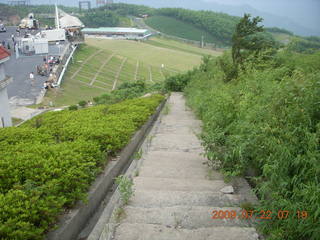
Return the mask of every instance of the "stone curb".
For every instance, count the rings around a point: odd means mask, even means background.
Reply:
[[[133,155],[143,142],[145,137],[151,129],[154,123],[157,119],[167,100],[166,98],[158,107],[156,111],[134,136],[131,139],[129,143],[121,152],[116,161],[110,161],[102,173],[97,178],[93,184],[92,184],[88,193],[88,200],[87,205],[80,201],[77,204],[71,211],[59,218],[57,229],[48,233],[46,237],[47,240],[74,240],[85,227],[87,223],[94,214],[96,210],[100,205],[111,188],[114,182],[114,178],[121,174],[130,164],[133,159]]]

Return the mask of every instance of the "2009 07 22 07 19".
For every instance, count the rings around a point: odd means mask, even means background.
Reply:
[[[274,212],[270,210],[262,210],[258,211],[254,210],[243,210],[239,211],[233,210],[213,210],[211,214],[211,219],[262,219],[266,220],[271,219],[275,217],[279,219],[286,219],[293,215],[294,213],[293,217],[300,219],[304,219],[308,218],[308,212],[306,211],[301,211],[299,210],[295,212],[293,212],[285,210],[279,210],[276,212]]]

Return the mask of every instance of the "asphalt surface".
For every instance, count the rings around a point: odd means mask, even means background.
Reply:
[[[43,84],[48,77],[43,77],[36,74],[36,66],[43,63],[43,56],[33,56],[29,57],[21,56],[17,59],[15,53],[13,49],[13,42],[11,38],[12,34],[16,36],[16,27],[7,27],[7,32],[0,32],[0,41],[1,43],[4,39],[7,47],[8,41],[12,47],[10,48],[11,54],[10,60],[5,63],[6,74],[13,77],[13,81],[7,88],[11,106],[12,105],[24,106],[36,103],[36,99],[40,94]],[[32,86],[29,76],[30,72],[34,72],[35,78],[35,84]]]

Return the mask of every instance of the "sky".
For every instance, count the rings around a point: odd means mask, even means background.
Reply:
[[[114,0],[114,2],[121,2],[148,5],[154,7],[177,7],[188,8],[198,10],[207,9],[215,11],[221,11],[232,15],[243,16],[243,13],[252,13],[252,15],[258,15],[264,17],[264,24],[269,27],[276,26],[287,29],[301,35],[320,35],[320,0]],[[32,4],[45,4],[58,2],[60,4],[77,6],[79,0],[30,0]],[[91,0],[93,7],[95,5],[96,0]],[[0,2],[7,2],[7,0],[0,0]]]
[[[312,28],[318,28],[320,31],[320,0],[203,0],[209,2],[214,2],[226,5],[233,5],[237,6],[246,4],[258,10],[274,14],[280,16],[287,17],[294,21],[303,25],[307,27],[309,26]]]

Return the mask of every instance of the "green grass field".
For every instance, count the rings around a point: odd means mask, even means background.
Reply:
[[[42,105],[64,106],[68,105],[75,104],[82,100],[92,100],[93,97],[99,96],[116,88],[123,82],[141,80],[145,80],[147,84],[151,84],[163,81],[165,77],[189,70],[200,64],[203,55],[218,55],[222,53],[211,50],[203,49],[171,40],[157,38],[153,38],[145,42],[141,42],[122,40],[113,40],[87,39],[85,44],[80,47],[75,54],[73,62],[69,66],[60,89],[55,89],[48,91]]]
[[[163,16],[154,16],[145,20],[145,23],[152,28],[166,34],[178,37],[196,41],[201,41],[201,37],[204,36],[205,43],[206,42],[211,43],[215,43],[214,38],[212,35],[205,31],[193,25],[176,19],[171,17]]]
[[[163,37],[154,37],[145,42],[147,43],[154,46],[176,50],[198,55],[203,56],[209,55],[218,56],[222,54],[222,51],[217,50],[203,49],[198,47],[194,45],[187,44],[183,44],[180,42],[170,39]]]

